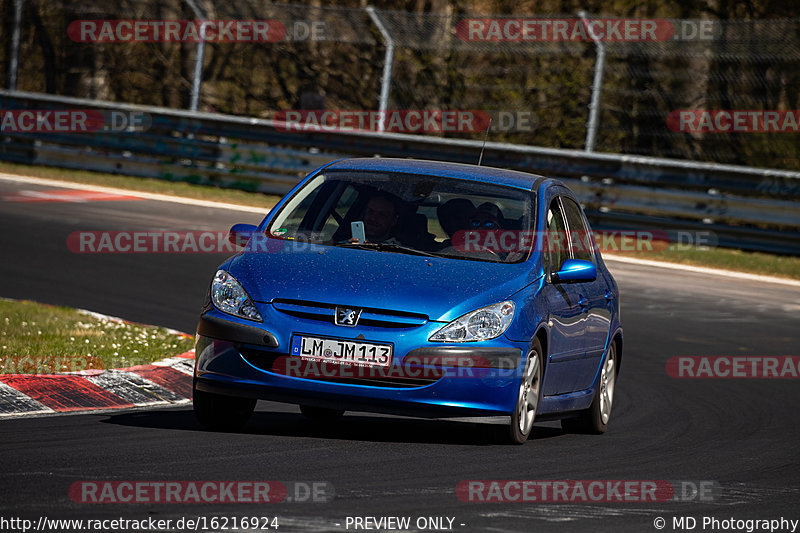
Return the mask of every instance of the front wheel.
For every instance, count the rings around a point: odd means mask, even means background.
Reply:
[[[592,404],[589,409],[583,412],[576,418],[565,419],[561,420],[562,429],[568,432],[600,434],[604,433],[607,429],[613,404],[617,372],[618,368],[615,343],[612,341],[609,346],[603,366],[601,370],[600,379]]]
[[[247,422],[254,410],[257,400],[253,399],[226,396],[202,391],[193,386],[193,407],[196,418],[204,428],[214,431],[235,431],[241,429]]]
[[[527,357],[525,368],[519,387],[517,404],[510,423],[509,430],[510,442],[517,444],[522,444],[526,442],[532,430],[538,407],[540,397],[542,378],[542,351],[540,343],[536,338]]]

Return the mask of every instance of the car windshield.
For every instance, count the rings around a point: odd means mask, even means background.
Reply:
[[[413,174],[359,171],[329,171],[314,178],[296,193],[273,218],[266,232],[268,237],[305,243],[375,250],[381,252],[425,255],[478,261],[519,262],[527,258],[531,248],[532,193],[526,190],[466,180]]]

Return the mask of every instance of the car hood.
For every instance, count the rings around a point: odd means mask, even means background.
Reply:
[[[244,253],[234,258],[227,267],[230,273],[239,280],[254,301],[270,302],[274,299],[285,299],[320,302],[366,308],[376,308],[424,314],[434,321],[449,321],[479,307],[502,301],[534,280],[529,263],[507,264],[431,257],[318,245],[305,245],[272,253]]]

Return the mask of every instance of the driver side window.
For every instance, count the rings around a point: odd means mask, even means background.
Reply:
[[[560,269],[564,261],[570,257],[569,252],[565,220],[558,196],[552,200],[548,209],[546,222],[547,226],[546,242],[547,250],[547,260],[546,265],[551,273]]]
[[[566,212],[566,217],[570,227],[570,247],[575,259],[594,262],[593,249],[593,241],[590,233],[588,230],[583,218],[581,209],[577,203],[570,198],[566,197],[562,197],[562,202]]]

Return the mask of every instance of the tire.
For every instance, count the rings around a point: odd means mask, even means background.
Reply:
[[[340,419],[344,415],[345,411],[341,410],[305,405],[300,405],[300,411],[305,417],[312,421],[322,423],[333,422]]]
[[[511,443],[522,444],[526,442],[532,430],[540,400],[542,387],[543,357],[541,345],[538,339],[535,339],[530,352],[528,354],[524,371],[520,383],[517,402],[509,426],[509,438]]]
[[[208,430],[217,431],[237,431],[244,427],[254,410],[257,400],[246,398],[231,397],[198,390],[193,386],[193,407],[195,415],[200,424]]]
[[[614,397],[616,380],[618,369],[615,343],[612,340],[601,368],[600,379],[591,407],[582,412],[576,418],[562,419],[561,424],[564,431],[574,433],[601,434],[606,432],[610,418]]]

